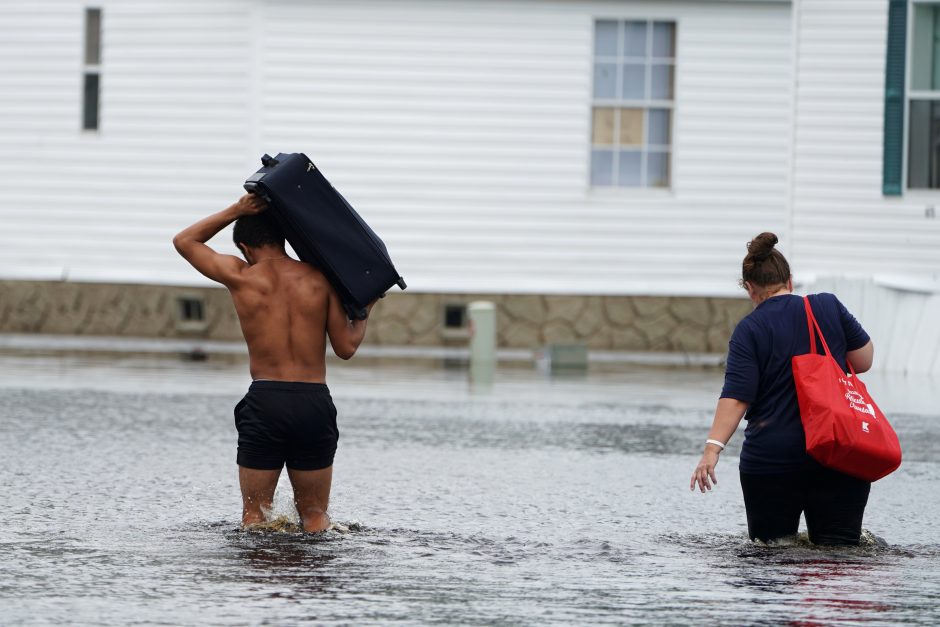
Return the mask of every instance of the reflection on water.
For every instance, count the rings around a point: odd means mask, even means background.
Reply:
[[[228,547],[234,557],[233,569],[221,570],[230,578],[234,569],[241,581],[262,586],[274,585],[267,593],[269,598],[296,599],[300,594],[307,598],[319,598],[325,594],[335,596],[337,581],[332,565],[337,556],[329,549],[329,543],[336,541],[328,534],[307,534],[293,530],[287,531],[246,532],[237,530],[226,533]]]
[[[282,478],[268,529],[241,531],[231,409],[246,386],[243,370],[209,364],[137,363],[131,367],[21,359],[0,364],[6,387],[0,394],[0,479],[6,502],[0,513],[0,622],[15,624],[86,623],[258,624],[326,623],[583,624],[940,624],[940,545],[937,541],[940,417],[931,407],[910,404],[892,417],[905,443],[905,465],[873,487],[864,526],[889,541],[850,548],[814,547],[801,536],[784,547],[749,543],[735,464],[738,436],[718,467],[720,487],[709,495],[688,492],[688,479],[710,421],[720,374],[706,371],[636,370],[555,381],[524,370],[504,373],[488,395],[471,394],[462,372],[430,370],[343,369],[331,379],[341,430],[331,510],[338,529],[315,535],[298,531],[286,479]]]

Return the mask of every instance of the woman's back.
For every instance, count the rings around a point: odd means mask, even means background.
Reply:
[[[750,538],[767,542],[797,533],[803,514],[811,542],[831,545],[858,544],[870,483],[822,466],[806,455],[804,434],[792,371],[792,357],[810,352],[810,333],[803,299],[792,294],[793,282],[788,261],[775,247],[779,239],[772,233],[764,232],[747,243],[748,253],[743,260],[741,281],[756,309],[739,323],[730,340],[725,382],[703,452],[690,481],[690,488],[707,492],[717,480],[715,470],[719,456],[745,416],[748,421],[740,459],[740,478]],[[833,294],[817,294],[808,299],[832,354],[844,368],[847,358],[862,372],[870,366],[873,349],[869,336]]]
[[[752,473],[784,472],[798,468],[805,462],[805,442],[791,369],[791,357],[809,352],[809,334],[802,296],[787,294],[766,299],[739,323],[730,341],[725,383],[720,397],[738,399],[748,403],[746,439],[741,454],[741,471]],[[810,296],[809,300],[832,354],[845,370],[847,352],[868,344],[869,337],[856,320],[833,294],[824,293]]]

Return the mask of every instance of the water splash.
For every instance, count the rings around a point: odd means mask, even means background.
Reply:
[[[298,520],[294,520],[289,517],[284,515],[280,515],[262,522],[250,524],[243,527],[244,531],[250,532],[267,533],[273,532],[278,533],[304,533],[303,527]]]
[[[807,531],[801,531],[798,534],[772,540],[766,543],[760,540],[754,540],[755,545],[768,547],[801,547],[808,548],[817,546],[809,538]],[[867,529],[862,529],[858,546],[858,548],[869,549],[888,548],[889,546],[886,540]],[[823,547],[829,549],[834,548],[830,546]]]
[[[263,522],[250,524],[243,527],[243,531],[255,533],[276,533],[299,534],[307,533],[298,519],[283,515],[279,515]],[[344,535],[355,532],[362,531],[362,526],[356,522],[351,522],[345,523],[337,521],[331,521],[330,526],[326,530],[316,533],[332,533]]]
[[[294,503],[292,488],[287,480],[282,476],[278,485],[270,508],[261,507],[265,518],[263,522],[249,524],[243,527],[244,531],[256,533],[278,533],[299,534],[306,533],[303,527],[303,523]],[[330,526],[321,533],[331,532],[343,534],[361,530],[361,525],[356,522],[344,523],[336,521],[331,521]]]

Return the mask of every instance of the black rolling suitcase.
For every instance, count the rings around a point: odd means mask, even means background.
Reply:
[[[303,153],[282,153],[273,158],[266,154],[261,159],[263,167],[244,183],[245,189],[265,199],[289,242],[301,260],[317,267],[331,283],[338,294],[350,319],[363,319],[367,316],[366,306],[396,284],[403,290],[406,284],[393,265],[383,242]]]

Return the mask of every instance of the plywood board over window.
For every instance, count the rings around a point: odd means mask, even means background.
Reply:
[[[940,3],[923,3],[913,4],[913,18],[910,24],[910,62],[908,136],[908,158],[907,169],[909,189],[940,189]]]
[[[87,130],[97,130],[99,126],[99,106],[101,51],[101,27],[102,13],[100,8],[86,8],[85,14],[84,78],[83,82],[82,119],[82,129]]]
[[[674,102],[676,26],[674,22],[646,20],[596,20],[594,36],[593,87],[590,183],[592,187],[639,188],[671,187],[672,121]]]

